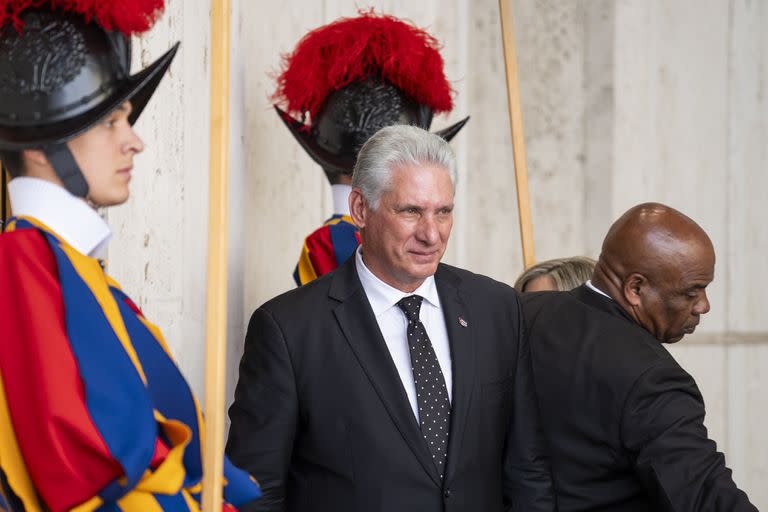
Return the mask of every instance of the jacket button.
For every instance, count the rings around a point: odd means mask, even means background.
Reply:
[[[451,496],[451,491],[450,489],[446,489],[444,492],[444,495],[445,499],[449,499]]]

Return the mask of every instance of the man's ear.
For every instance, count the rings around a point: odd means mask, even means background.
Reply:
[[[358,228],[364,228],[368,209],[367,201],[366,200],[359,188],[353,188],[348,199],[349,203],[350,215]]]
[[[641,274],[637,273],[632,273],[623,280],[623,292],[625,300],[632,306],[637,306],[641,304],[645,286],[647,285],[647,278]]]

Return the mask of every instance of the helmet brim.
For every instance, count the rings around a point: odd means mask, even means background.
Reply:
[[[308,127],[275,105],[274,107],[277,113],[286,126],[308,155],[327,172],[345,174],[351,174],[354,167],[355,161],[355,157],[336,155],[326,150],[317,143],[312,136]],[[469,115],[467,117],[450,126],[433,133],[440,136],[449,142],[453,139],[469,120]]]

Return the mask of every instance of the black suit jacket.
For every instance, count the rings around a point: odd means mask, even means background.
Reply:
[[[570,292],[543,292],[523,295],[521,300],[530,340],[539,405],[549,444],[553,475],[560,511],[756,511],[745,494],[736,487],[722,455],[708,436],[703,423],[705,412],[703,400],[695,382],[652,335],[640,327],[612,300],[583,286]]]
[[[230,410],[231,426],[227,451],[233,462],[258,478],[265,496],[245,510],[281,511],[376,512],[484,511],[541,511],[554,509],[548,461],[541,451],[542,439],[532,380],[529,348],[523,335],[517,294],[508,286],[463,270],[441,264],[436,274],[436,284],[445,315],[453,365],[453,399],[446,476],[441,481],[356,271],[354,257],[335,272],[267,302],[253,314],[248,330],[234,402]]]

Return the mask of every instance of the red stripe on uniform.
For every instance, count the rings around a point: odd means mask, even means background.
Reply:
[[[319,228],[314,232],[308,236],[305,242],[312,265],[318,276],[324,275],[334,270],[337,266],[334,250],[330,233],[330,227],[326,225]]]

